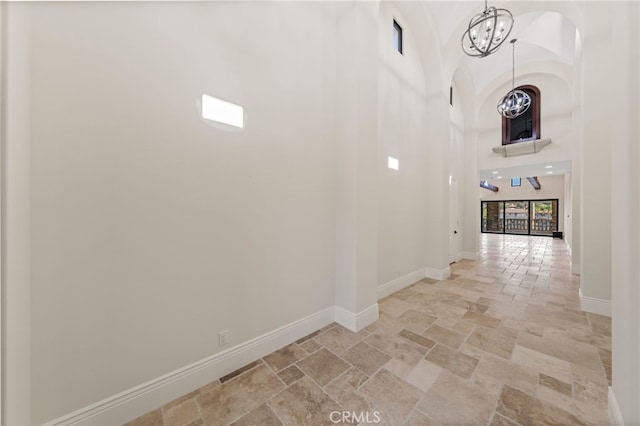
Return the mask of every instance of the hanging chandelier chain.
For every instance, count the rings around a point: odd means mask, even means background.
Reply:
[[[512,91],[516,90],[515,89],[515,42],[516,41],[512,42]]]
[[[519,116],[529,109],[532,99],[525,91],[519,89],[515,90],[515,43],[518,39],[513,39],[509,42],[512,44],[512,89],[500,101],[497,108],[499,113],[504,117],[511,119]]]

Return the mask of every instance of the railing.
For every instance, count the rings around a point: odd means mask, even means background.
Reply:
[[[482,232],[502,232],[511,233],[527,233],[528,229],[528,219],[511,219],[509,218],[505,220],[501,219],[493,222],[494,227],[489,229],[487,219],[482,219]],[[551,235],[552,232],[558,230],[553,228],[553,224],[551,219],[532,219],[530,233],[542,233]]]

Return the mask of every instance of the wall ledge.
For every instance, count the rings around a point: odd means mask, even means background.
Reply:
[[[492,152],[500,154],[504,157],[509,157],[521,155],[535,154],[551,143],[551,138],[546,138],[544,139],[539,139],[531,141],[514,143],[513,144],[497,146],[492,148]]]

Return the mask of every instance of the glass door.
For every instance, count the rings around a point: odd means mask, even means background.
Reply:
[[[505,233],[516,234],[529,234],[529,201],[505,201]]]
[[[502,201],[481,201],[481,232],[486,233],[501,233],[522,235],[553,236],[553,232],[558,231],[558,199],[553,200],[524,200]]]
[[[558,230],[558,200],[531,200],[531,235],[541,235],[552,236],[554,231]]]

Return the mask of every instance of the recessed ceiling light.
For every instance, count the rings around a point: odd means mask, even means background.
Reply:
[[[493,171],[492,174],[497,174],[500,172],[497,171]]]
[[[550,165],[545,166],[546,169],[552,168],[554,166]]]
[[[498,179],[501,179],[503,177],[501,176],[497,176]]]
[[[548,171],[547,174],[553,174],[553,171]]]

